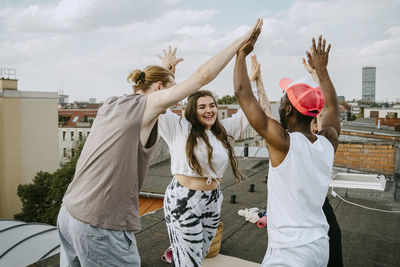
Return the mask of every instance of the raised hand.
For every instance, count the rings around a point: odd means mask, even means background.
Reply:
[[[261,64],[257,61],[256,55],[255,53],[252,57],[251,55],[251,69],[249,77],[250,81],[253,82],[257,80],[260,76],[260,68]]]
[[[325,136],[332,144],[336,152],[338,145],[338,137],[340,133],[341,127],[339,115],[339,108],[336,91],[331,80],[327,69],[328,57],[331,46],[330,43],[326,48],[326,41],[320,34],[317,46],[314,37],[312,40],[311,50],[306,52],[309,66],[305,65],[306,69],[313,69],[317,75],[319,80],[319,84],[325,96],[325,106],[326,110],[320,119],[320,134]]]
[[[315,69],[312,68],[307,62],[304,58],[302,58],[302,62],[305,68],[310,74],[315,82],[319,85],[320,85],[320,81]]]
[[[263,23],[263,21],[262,19],[258,19],[256,24],[250,32],[249,30],[250,35],[248,39],[244,41],[244,42],[238,51],[238,54],[243,54],[246,56],[253,51],[255,43],[260,35]]]
[[[316,46],[315,40],[316,39],[312,38],[312,45],[310,51],[306,51],[307,56],[308,60],[308,63],[311,67],[313,69],[318,73],[318,72],[326,70],[327,65],[328,61],[328,57],[331,46],[331,44],[328,44],[327,48],[325,49],[326,44],[326,40],[324,38],[322,42],[322,35],[320,35],[319,38],[318,42],[318,46]]]
[[[183,58],[176,58],[175,53],[176,55],[177,48],[173,48],[175,49],[172,51],[171,50],[171,46],[169,46],[168,51],[168,53],[164,48],[163,50],[164,56],[162,56],[158,55],[158,56],[162,62],[162,66],[163,66],[169,70],[173,73],[175,73],[175,68],[178,63],[184,60]]]

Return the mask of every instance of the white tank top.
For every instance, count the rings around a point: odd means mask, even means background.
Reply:
[[[322,237],[328,238],[327,234],[329,227],[324,214],[322,208],[329,186],[334,157],[334,149],[332,145],[324,136],[316,135],[318,139],[313,144],[301,133],[297,132],[289,133],[290,137],[290,147],[285,159],[279,166],[273,167],[269,163],[267,216],[268,222],[268,246],[275,248],[283,248],[300,246],[316,240]]]

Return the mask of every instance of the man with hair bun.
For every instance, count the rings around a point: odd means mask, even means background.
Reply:
[[[57,227],[61,243],[60,266],[140,266],[140,259],[132,230],[141,230],[138,206],[138,196],[149,166],[151,157],[158,135],[157,119],[167,108],[194,93],[213,80],[232,58],[243,43],[260,30],[262,23],[259,19],[256,25],[246,33],[202,65],[187,79],[179,84],[175,83],[173,65],[169,70],[159,66],[150,66],[142,70],[134,70],[127,79],[133,83],[134,93],[120,97],[112,97],[106,100],[99,110],[76,166],[75,175],[64,196],[63,203],[58,216]],[[181,59],[175,59],[175,52],[170,49],[166,56],[177,64]]]

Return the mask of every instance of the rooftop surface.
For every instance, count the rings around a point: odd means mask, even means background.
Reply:
[[[40,223],[29,223],[6,219],[0,219],[0,266],[25,266],[31,263],[59,253],[59,240],[56,227],[51,225]]]
[[[245,219],[236,213],[240,209],[256,207],[265,209],[267,196],[267,184],[265,180],[268,170],[268,161],[257,158],[239,158],[239,167],[243,174],[248,177],[238,185],[229,167],[225,173],[221,186],[224,197],[222,208],[221,220],[224,224],[223,237],[220,254],[230,256],[257,263],[261,263],[267,248],[267,230],[258,228],[253,224],[245,221]],[[400,214],[382,212],[361,208],[347,203],[336,197],[329,196],[330,202],[334,210],[342,231],[343,258],[345,266],[400,266],[400,255],[398,251],[400,247]],[[141,217],[142,230],[135,233],[142,262],[142,266],[169,266],[160,260],[165,249],[169,247],[169,242],[162,209]],[[336,192],[347,200],[373,208],[394,211],[400,211],[400,203],[394,201],[393,197],[395,185],[393,181],[388,181],[385,192],[370,190],[335,188]],[[151,167],[142,189],[148,193],[163,194],[171,178],[170,171],[170,161],[166,160]],[[32,266],[58,266],[58,256],[53,257]],[[236,204],[230,204],[230,194],[236,194]],[[255,192],[249,192],[250,184],[255,184]]]
[[[361,118],[354,121],[342,121],[342,130],[347,130],[351,131],[352,130],[371,133],[372,132],[376,134],[386,135],[391,136],[400,136],[400,132],[395,131],[393,126],[391,126],[381,125],[379,129],[377,127],[375,118]]]

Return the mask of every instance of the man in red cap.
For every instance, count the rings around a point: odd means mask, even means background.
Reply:
[[[295,81],[285,78],[280,81],[280,87],[286,92],[281,99],[281,105],[279,109],[280,123],[266,115],[253,94],[247,72],[245,58],[253,49],[254,44],[250,40],[238,51],[234,73],[234,82],[235,94],[239,101],[240,105],[254,129],[265,138],[269,154],[268,197],[267,210],[268,226],[268,248],[262,266],[326,266],[329,258],[328,225],[322,208],[329,186],[334,157],[334,153],[337,149],[340,130],[339,110],[336,93],[327,70],[328,56],[330,48],[330,44],[325,48],[326,42],[320,35],[318,45],[312,39],[312,46],[309,53],[307,50],[308,63],[315,71],[319,78],[320,86],[314,85],[304,79]],[[325,104],[326,109],[321,120],[322,129],[317,136],[312,133],[310,127],[311,120],[320,113]]]

